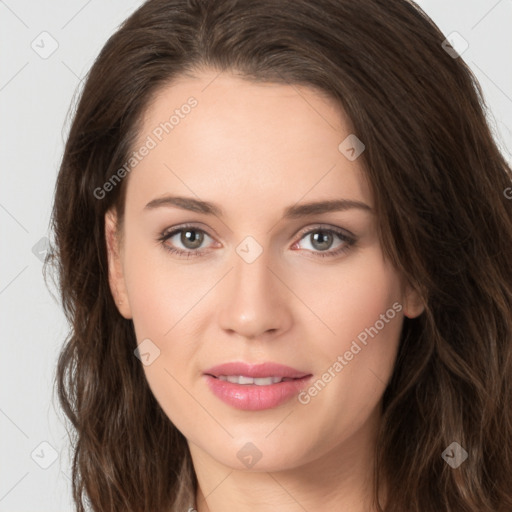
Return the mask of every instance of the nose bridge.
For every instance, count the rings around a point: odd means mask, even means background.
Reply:
[[[270,249],[261,245],[253,236],[247,236],[235,249],[236,255],[235,259],[234,278],[237,290],[247,293],[264,293],[264,289],[270,285],[269,278],[272,275],[269,268],[271,266]]]
[[[221,324],[223,328],[236,331],[240,334],[249,337],[257,336],[268,330],[275,330],[283,326],[283,320],[287,315],[284,300],[282,286],[271,269],[275,266],[272,261],[271,250],[261,244],[253,237],[247,236],[236,248],[233,257],[233,269],[229,283],[220,298],[221,316]]]

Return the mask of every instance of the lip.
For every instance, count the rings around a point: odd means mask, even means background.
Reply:
[[[215,366],[204,372],[203,376],[211,392],[225,403],[235,408],[250,411],[256,411],[274,408],[286,402],[298,394],[302,389],[306,387],[312,375],[287,366],[274,363],[251,364],[240,362],[233,362]],[[288,381],[262,386],[251,384],[237,384],[218,379],[218,375],[242,375],[255,378],[274,377],[279,376],[294,379]]]
[[[243,362],[229,362],[215,366],[205,371],[204,374],[216,377],[220,375],[242,375],[254,378],[274,377],[278,376],[297,379],[310,375],[309,373],[300,371],[288,366],[270,362],[256,364],[252,364]]]

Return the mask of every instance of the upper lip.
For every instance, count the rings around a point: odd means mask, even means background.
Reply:
[[[204,374],[219,377],[220,375],[229,376],[245,376],[255,378],[276,377],[299,378],[311,375],[310,373],[300,371],[291,367],[271,362],[266,362],[258,364],[253,364],[242,362],[230,362],[217,365],[205,371]]]

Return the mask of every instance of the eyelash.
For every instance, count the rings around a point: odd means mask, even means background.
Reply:
[[[164,231],[157,239],[165,250],[180,257],[188,258],[192,257],[201,256],[204,250],[183,250],[172,247],[165,243],[169,239],[185,230],[190,230],[203,233],[209,236],[207,232],[193,225],[185,224],[169,232]],[[301,234],[299,241],[312,233],[320,232],[334,234],[340,238],[346,244],[340,248],[333,251],[312,251],[321,258],[330,257],[336,257],[346,252],[354,246],[356,242],[356,239],[349,236],[342,232],[341,230],[332,228],[325,228],[318,226]]]

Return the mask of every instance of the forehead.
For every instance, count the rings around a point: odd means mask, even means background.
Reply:
[[[350,161],[338,147],[352,132],[351,125],[339,105],[314,89],[296,85],[251,82],[231,74],[205,72],[193,78],[183,77],[158,91],[144,113],[142,127],[133,150],[139,154],[129,174],[127,201],[141,210],[150,199],[170,193],[191,196],[224,204],[227,212],[233,204],[232,215],[238,215],[242,210],[280,208],[301,200],[349,198],[372,204],[361,160]]]

